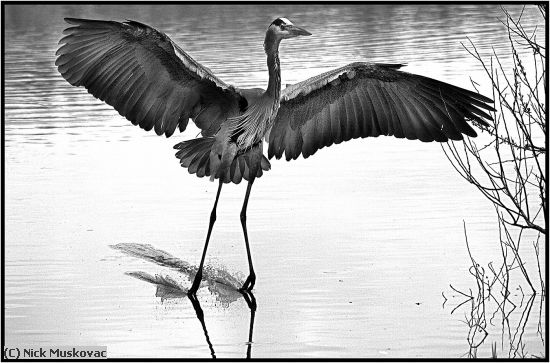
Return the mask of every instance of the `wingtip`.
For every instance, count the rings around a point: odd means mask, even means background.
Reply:
[[[494,100],[490,98],[479,93],[478,94],[478,100],[482,101],[482,102],[494,104],[495,102]]]
[[[70,17],[64,17],[64,21],[69,24],[77,25],[87,21],[87,19],[76,18]]]
[[[151,27],[149,25],[133,20],[129,19],[125,19],[124,23],[128,25],[137,27],[146,28],[146,29]]]
[[[94,28],[98,26],[104,27],[106,25],[116,25],[121,23],[117,23],[119,22],[109,20],[105,20],[87,19],[81,18],[65,17],[64,20],[66,23],[80,27],[87,28]],[[74,29],[77,27],[71,27],[64,30]]]
[[[407,66],[407,63],[376,63],[376,65],[386,68],[395,69],[399,69],[403,67]]]
[[[490,128],[491,126],[488,122],[480,118],[476,119],[474,119],[473,122],[478,124],[476,126],[481,129],[486,128]],[[491,121],[494,121],[493,118],[488,119]]]

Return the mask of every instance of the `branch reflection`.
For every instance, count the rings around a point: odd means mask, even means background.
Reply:
[[[444,300],[443,307],[450,306],[450,314],[462,313],[463,315],[460,321],[467,326],[467,333],[468,351],[463,355],[468,358],[540,358],[544,357],[545,342],[543,332],[545,295],[534,292],[525,293],[519,284],[514,292],[510,290],[509,277],[506,273],[496,270],[489,264],[490,274],[480,265],[473,260],[469,271],[476,281],[476,289],[461,290],[450,285],[452,292],[442,293]],[[524,337],[535,332],[540,338],[540,351],[532,344],[526,344],[533,341]],[[536,301],[540,304],[539,309],[532,309]],[[535,322],[532,314],[538,312],[538,318]],[[488,344],[491,340],[490,351]]]

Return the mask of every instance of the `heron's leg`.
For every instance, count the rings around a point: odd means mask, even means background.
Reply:
[[[188,292],[189,295],[194,295],[198,289],[202,279],[202,275],[203,267],[208,246],[209,241],[214,223],[216,219],[216,209],[221,190],[223,183],[222,179],[220,177],[219,181],[219,185],[216,196],[215,202],[211,213],[210,218],[209,226],[205,243],[199,268],[195,276],[192,286]]]
[[[253,267],[248,237],[246,223],[246,211],[251,189],[254,179],[252,179],[248,184],[246,192],[245,198],[242,209],[240,215],[241,222],[244,234],[248,260],[249,266],[249,275],[242,287],[241,290],[250,291],[254,287],[256,276]]]

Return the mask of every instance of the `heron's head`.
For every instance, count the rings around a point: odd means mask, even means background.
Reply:
[[[273,45],[278,45],[282,39],[287,39],[296,37],[301,36],[308,36],[312,34],[305,29],[295,25],[289,20],[285,18],[281,17],[274,20],[270,25],[267,30],[266,35],[264,46],[266,50]]]

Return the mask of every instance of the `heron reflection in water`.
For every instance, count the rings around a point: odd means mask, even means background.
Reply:
[[[251,358],[253,339],[253,333],[256,310],[257,310],[257,304],[254,296],[251,291],[240,291],[250,311],[250,315],[249,322],[246,353],[246,358],[249,359]],[[183,296],[187,297],[191,303],[195,312],[197,318],[201,325],[206,342],[210,351],[211,357],[215,359],[216,357],[215,349],[210,337],[205,320],[205,315],[200,303],[196,296],[193,294],[183,293]],[[167,298],[182,298],[182,290],[167,289],[167,288],[161,285],[157,285],[157,289],[156,296],[164,299]],[[216,287],[214,283],[214,290]]]
[[[244,201],[240,215],[248,259],[249,273],[241,289],[249,292],[254,286],[256,278],[253,266],[246,225],[248,200],[253,182],[271,167],[268,159],[285,157],[287,161],[309,157],[319,149],[353,139],[384,135],[413,140],[445,142],[449,140],[461,140],[464,134],[473,138],[477,134],[467,121],[474,121],[477,125],[488,126],[492,100],[477,93],[429,78],[400,71],[402,64],[353,63],[281,89],[279,47],[282,40],[312,34],[285,18],[277,18],[268,26],[264,43],[269,75],[267,89],[241,89],[225,83],[187,54],[165,34],[147,25],[134,21],[121,22],[67,18],[69,24],[57,53],[56,64],[61,75],[72,85],[85,87],[91,94],[111,105],[124,117],[147,131],[154,130],[159,135],[171,136],[177,130],[184,131],[190,119],[201,129],[201,137],[178,143],[175,147],[180,164],[193,174],[219,181],[200,264],[189,292],[193,296],[199,287],[209,241],[216,218],[216,209],[223,183],[248,182]],[[263,153],[263,139],[268,143],[267,158]]]
[[[238,289],[243,283],[223,269],[208,269],[205,274],[209,291],[215,299],[223,305],[228,306],[243,297],[250,312],[246,353],[246,359],[251,357],[254,322],[257,306],[255,298],[252,292]],[[127,275],[155,285],[156,289],[155,296],[160,298],[161,303],[171,300],[189,299],[200,323],[212,358],[216,358],[215,349],[208,332],[205,316],[200,303],[195,294],[188,294],[188,290],[180,285],[178,279],[174,279],[172,273],[152,275],[143,271],[126,272]],[[158,249],[148,244],[130,243],[119,243],[110,247],[131,256],[167,268],[171,271],[177,271],[178,275],[190,278],[196,274],[196,267],[187,262],[180,259],[163,250]]]

